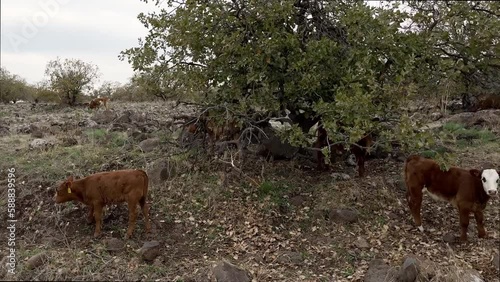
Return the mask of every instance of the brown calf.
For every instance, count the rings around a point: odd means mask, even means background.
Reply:
[[[407,190],[407,199],[409,207],[415,223],[419,230],[423,232],[421,216],[421,204],[424,191],[428,192],[432,198],[443,200],[452,204],[459,211],[461,231],[460,241],[467,241],[467,230],[469,222],[469,216],[471,212],[474,214],[477,225],[478,237],[483,238],[487,236],[484,226],[484,218],[483,211],[490,197],[497,194],[499,176],[498,172],[493,169],[486,169],[481,171],[476,169],[469,170],[456,167],[452,167],[447,171],[442,171],[439,166],[435,161],[418,156],[414,155],[407,158],[404,171]]]
[[[350,146],[350,151],[355,155],[357,163],[358,169],[358,173],[359,177],[363,177],[365,174],[365,161],[367,154],[367,148],[373,145],[373,140],[371,135],[367,135],[356,143]],[[319,124],[317,138],[314,147],[320,149],[324,147],[329,146],[330,152],[330,161],[333,162],[336,154],[337,155],[345,153],[344,147],[340,144],[334,144],[333,146],[328,136],[326,130]],[[319,170],[323,170],[327,168],[325,164],[324,158],[324,154],[320,151],[318,151],[317,156],[317,165]]]
[[[78,180],[74,180],[72,175],[59,186],[54,197],[55,203],[61,203],[73,200],[84,203],[90,207],[88,218],[89,222],[95,221],[96,226],[94,236],[97,237],[101,234],[103,206],[114,203],[127,202],[129,211],[129,220],[128,229],[125,238],[130,238],[136,225],[137,211],[137,205],[140,205],[144,216],[146,232],[149,232],[151,227],[149,221],[148,208],[146,202],[148,187],[148,176],[143,170],[120,170],[119,171],[105,172],[97,173]]]
[[[90,109],[98,108],[102,105],[104,105],[105,108],[108,109],[107,102],[111,99],[107,97],[102,97],[100,98],[96,98],[90,101],[89,106]]]

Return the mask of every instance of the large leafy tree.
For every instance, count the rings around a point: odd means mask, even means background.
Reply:
[[[167,75],[176,81],[180,86],[200,94],[206,104],[224,105],[223,109],[237,115],[258,109],[274,115],[283,115],[287,108],[295,124],[287,136],[290,141],[304,145],[310,127],[321,118],[333,142],[352,144],[368,133],[377,132],[380,144],[387,144],[394,139],[410,145],[424,146],[419,132],[411,129],[415,124],[402,109],[407,98],[415,92],[415,87],[433,75],[434,59],[441,66],[441,57],[435,55],[435,40],[421,27],[414,29],[404,28],[416,15],[398,7],[396,2],[388,9],[370,7],[364,1],[337,1],[299,0],[265,1],[260,0],[172,1],[155,1],[162,8],[160,12],[147,15],[142,14],[138,17],[149,30],[149,34],[139,42],[141,46],[122,51],[122,58],[128,58],[134,69],[143,72]]]
[[[92,89],[94,83],[99,76],[98,67],[92,64],[84,62],[78,59],[66,59],[62,61],[58,58],[49,62],[46,67],[45,73],[48,78],[48,82],[51,89],[59,94],[62,102],[71,105],[75,105],[79,96],[83,93]]]

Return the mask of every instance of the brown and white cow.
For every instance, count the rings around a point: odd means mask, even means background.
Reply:
[[[493,169],[486,169],[482,170],[472,169],[465,169],[457,167],[452,167],[447,171],[442,171],[436,162],[416,155],[411,155],[406,161],[404,171],[407,190],[407,199],[410,210],[415,223],[418,229],[423,232],[421,213],[421,208],[423,193],[427,192],[432,198],[446,201],[452,204],[459,212],[461,231],[460,241],[467,241],[467,231],[470,213],[474,214],[477,225],[478,237],[483,238],[487,236],[484,226],[484,217],[483,212],[490,197],[497,195],[499,176],[498,172]]]
[[[371,134],[368,134],[354,144],[350,145],[350,152],[355,156],[358,169],[358,177],[364,177],[365,173],[365,161],[368,154],[368,148],[372,146],[374,142]],[[314,147],[320,149],[328,146],[330,151],[330,161],[334,163],[335,155],[340,155],[345,153],[344,147],[340,144],[333,144],[328,137],[327,131],[323,127],[319,122],[317,130],[317,138]],[[323,170],[327,169],[324,158],[325,158],[324,154],[320,150],[317,153],[317,166],[318,170]]]
[[[97,173],[78,180],[74,180],[72,175],[58,187],[54,196],[55,203],[63,203],[69,201],[79,201],[89,206],[88,222],[92,222],[95,220],[95,228],[94,237],[98,237],[101,232],[103,212],[103,207],[110,204],[123,202],[127,202],[129,211],[129,220],[128,229],[125,238],[130,238],[136,225],[137,211],[137,205],[139,204],[142,210],[144,217],[146,232],[149,232],[151,227],[149,221],[148,208],[146,202],[148,187],[148,175],[142,170],[118,170],[120,171],[105,172]]]
[[[105,108],[108,109],[108,105],[107,104],[110,99],[111,98],[106,97],[102,97],[100,98],[96,98],[90,101],[89,106],[90,109],[98,108],[102,105],[104,105]]]

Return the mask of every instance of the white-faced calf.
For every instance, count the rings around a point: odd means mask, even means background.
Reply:
[[[405,165],[405,178],[408,204],[415,223],[419,230],[423,231],[421,215],[421,208],[423,193],[426,192],[433,198],[443,200],[452,204],[459,212],[461,231],[460,241],[467,241],[467,230],[469,222],[469,214],[473,213],[476,221],[479,239],[487,236],[484,226],[484,217],[483,212],[490,197],[498,194],[499,173],[493,169],[485,169],[481,171],[476,169],[464,169],[456,167],[452,167],[447,171],[442,171],[439,166],[435,161],[414,155],[407,158]]]
[[[136,225],[137,211],[137,205],[139,204],[142,210],[144,217],[146,232],[150,232],[150,225],[146,201],[148,189],[148,176],[143,170],[121,170],[117,171],[96,173],[82,179],[76,180],[71,176],[59,186],[54,197],[55,203],[61,203],[69,201],[79,201],[89,206],[88,220],[91,222],[95,220],[96,227],[95,228],[94,237],[98,237],[101,232],[103,207],[110,204],[123,202],[127,202],[129,211],[129,223],[127,232],[125,238],[130,238]]]

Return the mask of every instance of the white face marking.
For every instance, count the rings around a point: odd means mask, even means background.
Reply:
[[[492,196],[497,195],[498,191],[499,175],[497,171],[493,169],[484,169],[481,175],[481,180],[483,187],[484,191],[490,196]]]

